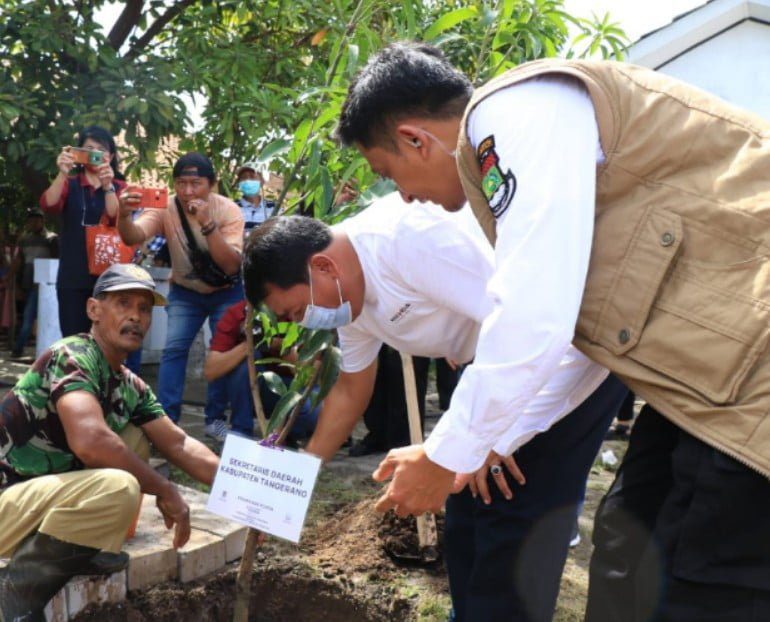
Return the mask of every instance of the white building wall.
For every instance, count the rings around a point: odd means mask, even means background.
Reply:
[[[660,67],[659,71],[695,85],[739,106],[770,119],[770,26],[756,21],[745,21],[702,43]]]

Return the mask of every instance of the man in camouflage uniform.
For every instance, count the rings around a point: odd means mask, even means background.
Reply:
[[[0,404],[0,556],[12,556],[9,565],[0,572],[0,622],[44,620],[43,607],[73,575],[108,574],[126,567],[129,557],[119,551],[138,509],[140,493],[154,494],[167,527],[175,526],[174,547],[184,546],[190,534],[189,509],[175,486],[147,465],[151,443],[174,464],[198,480],[211,485],[218,463],[218,457],[171,422],[149,387],[122,364],[128,354],[140,348],[150,323],[153,304],[165,304],[149,274],[135,265],[114,265],[102,274],[86,307],[93,324],[90,334],[73,335],[55,343],[38,358]]]

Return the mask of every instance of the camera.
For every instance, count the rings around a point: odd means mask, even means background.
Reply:
[[[73,160],[76,164],[98,166],[102,164],[104,160],[104,152],[97,150],[92,150],[75,147],[71,147],[68,152],[73,155]]]
[[[129,193],[139,193],[142,195],[140,199],[139,207],[146,208],[166,208],[168,203],[168,188],[162,188],[143,187],[135,186],[130,186],[125,191]]]

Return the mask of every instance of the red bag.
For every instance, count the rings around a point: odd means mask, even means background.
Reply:
[[[132,260],[135,253],[136,247],[124,244],[116,227],[109,225],[108,217],[105,211],[98,225],[86,226],[85,230],[89,272],[95,276],[102,274],[109,266],[115,263],[128,263]]]

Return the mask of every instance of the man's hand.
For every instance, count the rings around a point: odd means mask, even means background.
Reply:
[[[157,495],[156,504],[163,516],[167,528],[175,527],[175,531],[173,543],[174,548],[180,548],[185,545],[189,539],[191,531],[190,516],[190,511],[188,506],[180,494],[177,488],[170,482],[166,494],[161,495]]]
[[[140,208],[140,202],[143,195],[139,192],[129,191],[131,192],[123,192],[119,198],[119,207],[118,214],[120,219],[130,219],[133,212]]]
[[[208,203],[204,200],[200,199],[193,199],[188,203],[187,208],[188,212],[195,218],[199,225],[203,226],[207,224],[211,221],[210,210]]]
[[[454,473],[431,461],[427,456],[422,445],[414,445],[391,450],[373,474],[373,478],[381,483],[391,477],[393,478],[386,490],[375,506],[376,511],[383,512],[393,508],[397,516],[420,515],[426,512],[439,512],[452,489],[455,477]]]
[[[526,481],[513,456],[501,456],[492,450],[490,453],[484,465],[473,474],[473,476],[468,483],[472,494],[474,498],[480,494],[482,499],[485,504],[491,504],[491,497],[487,482],[490,473],[497,486],[506,499],[510,500],[514,497],[506,480],[503,470],[503,465],[520,485],[524,485]]]

